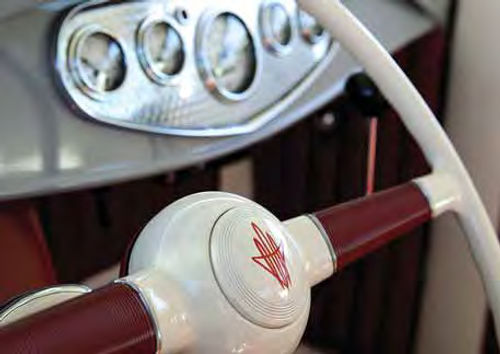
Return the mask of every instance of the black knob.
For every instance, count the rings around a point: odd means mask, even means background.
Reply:
[[[350,100],[356,107],[360,111],[362,115],[369,118],[372,117],[380,117],[386,107],[386,102],[375,84],[367,74],[363,73],[358,73],[350,77],[346,83],[345,90]]]

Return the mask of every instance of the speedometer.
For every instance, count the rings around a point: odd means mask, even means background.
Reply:
[[[208,18],[202,31],[198,51],[200,70],[205,81],[206,87],[211,91],[231,100],[238,100],[246,97],[255,79],[257,70],[257,60],[255,46],[253,38],[244,22],[237,15],[227,12]]]

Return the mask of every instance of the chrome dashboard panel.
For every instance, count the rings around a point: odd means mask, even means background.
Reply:
[[[174,170],[215,158],[236,151],[281,131],[328,102],[341,92],[345,78],[351,73],[360,69],[355,61],[341,48],[332,60],[324,61],[325,69],[306,92],[284,108],[273,120],[250,134],[215,138],[201,138],[168,136],[128,130],[77,117],[74,108],[69,107],[56,87],[53,57],[49,55],[50,40],[57,32],[58,27],[54,25],[61,17],[61,13],[44,6],[20,12],[15,16],[0,20],[0,122],[0,200],[15,199],[107,184]],[[432,20],[406,3],[390,0],[350,0],[349,7],[376,35],[385,47],[393,51],[427,32],[436,25]]]
[[[299,32],[297,3],[293,0],[275,0],[285,7],[290,15],[292,26],[292,36],[287,55],[278,55],[264,48],[261,39],[259,17],[263,2],[258,0],[250,1],[219,0],[215,2],[200,0],[149,0],[130,2],[90,1],[76,7],[66,16],[58,32],[55,62],[58,76],[72,103],[88,117],[107,123],[129,128],[158,133],[188,136],[221,136],[248,133],[256,130],[271,120],[308,89],[325,67],[319,62],[331,60],[338,46],[325,38],[313,44],[307,42]],[[240,18],[248,29],[256,57],[256,71],[251,87],[243,93],[234,94],[220,91],[215,84],[216,80],[210,75],[206,55],[211,49],[205,38],[210,24],[216,16],[223,13],[230,13]],[[99,94],[98,98],[75,79],[75,70],[72,64],[76,61],[74,48],[80,33],[90,31],[104,32],[117,40],[125,52],[126,74],[123,84],[116,90]],[[142,24],[162,17],[178,31],[184,44],[185,60],[182,70],[164,86],[153,81],[145,73],[141,64],[141,49],[137,37]],[[176,14],[183,10],[189,17],[179,23]],[[229,57],[239,49],[228,46]],[[231,43],[230,33],[223,41]]]

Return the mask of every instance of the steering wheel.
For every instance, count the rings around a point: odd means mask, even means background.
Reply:
[[[40,305],[33,311],[25,300],[26,315],[17,315],[14,321],[7,316],[0,317],[0,347],[8,353],[217,353],[291,353],[297,347],[306,325],[310,302],[310,288],[357,259],[389,242],[414,227],[447,211],[454,212],[462,225],[485,288],[494,317],[496,332],[500,335],[500,246],[493,226],[467,171],[450,141],[421,96],[391,57],[361,23],[337,0],[298,0],[300,6],[316,18],[357,59],[401,117],[405,125],[422,149],[433,170],[431,174],[395,188],[309,215],[282,222],[256,203],[238,196],[217,192],[200,193],[182,199],[162,210],[140,233],[124,262],[123,277],[104,288],[82,294],[66,302]]]

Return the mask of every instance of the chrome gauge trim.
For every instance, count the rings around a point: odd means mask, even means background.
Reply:
[[[322,30],[321,34],[318,35],[313,33],[309,30],[306,28],[304,28],[303,17],[301,16],[311,16],[307,13],[299,8],[298,7],[296,17],[297,15],[297,21],[302,38],[308,42],[310,44],[314,45],[320,42],[328,40],[330,37],[329,33],[324,29]]]
[[[54,48],[55,71],[61,92],[71,108],[83,118],[140,131],[181,136],[200,137],[216,137],[251,133],[266,124],[286,109],[306,91],[334,59],[338,46],[334,41],[321,41],[312,46],[301,38],[296,20],[297,6],[295,0],[272,0],[284,4],[293,15],[293,37],[290,44],[290,51],[285,55],[278,55],[264,48],[261,37],[259,17],[262,1],[254,2],[227,0],[217,0],[216,7],[205,0],[149,0],[117,2],[90,0],[74,7],[60,23]],[[236,94],[207,89],[200,68],[199,44],[201,33],[209,18],[222,13],[232,13],[244,23],[252,40],[256,57],[255,68],[255,77],[247,90]],[[125,52],[126,76],[121,86],[115,90],[99,95],[85,92],[86,88],[75,77],[69,67],[70,46],[84,28],[101,30],[119,42]],[[178,74],[167,79],[155,81],[145,71],[138,52],[138,34],[142,25],[160,19],[167,19],[179,33],[185,48],[184,66]],[[189,17],[180,25],[176,19],[180,8],[185,10]]]
[[[107,95],[118,90],[126,79],[127,73],[127,61],[125,47],[121,40],[115,36],[108,30],[102,26],[94,24],[78,29],[73,35],[70,40],[68,50],[68,68],[78,88],[88,96],[93,99],[98,101],[106,99]],[[102,91],[98,89],[90,82],[87,79],[83,72],[84,70],[80,58],[82,47],[86,40],[91,36],[99,33],[109,37],[118,44],[123,60],[124,69],[123,80],[117,88],[109,91]]]
[[[242,101],[248,98],[255,90],[260,78],[261,72],[261,65],[262,49],[258,44],[255,36],[242,18],[233,12],[225,10],[216,10],[212,9],[205,12],[201,18],[198,27],[196,39],[196,60],[205,88],[215,95],[218,98],[230,102]],[[253,49],[255,64],[254,74],[250,86],[243,91],[238,93],[229,91],[221,86],[213,74],[210,61],[207,56],[207,37],[212,26],[217,18],[223,15],[228,15],[236,17],[244,26],[250,39]]]
[[[288,1],[270,0],[264,0],[260,6],[259,15],[259,22],[262,42],[264,47],[275,54],[280,56],[290,53],[292,49],[292,43],[295,37],[296,33],[297,22],[293,13],[290,9]],[[288,43],[283,44],[276,40],[273,33],[265,13],[267,9],[276,5],[280,6],[286,13],[290,27],[290,37]]]
[[[136,49],[137,55],[144,71],[149,78],[160,85],[165,85],[168,83],[175,83],[175,80],[179,79],[179,74],[182,70],[185,64],[186,58],[186,54],[184,38],[182,37],[180,28],[173,17],[166,15],[154,15],[147,18],[141,23],[137,32],[137,45]],[[179,70],[172,74],[167,74],[156,69],[148,52],[146,48],[145,49],[147,32],[152,29],[152,27],[160,23],[164,23],[176,32],[182,45],[182,63]]]

